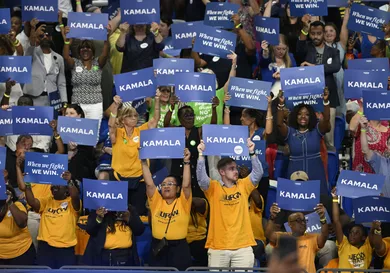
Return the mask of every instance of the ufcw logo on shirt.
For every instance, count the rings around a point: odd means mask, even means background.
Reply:
[[[63,212],[68,210],[68,206],[67,206],[63,208],[52,209],[54,208],[48,208],[47,212],[53,214],[58,215],[62,213]]]
[[[241,193],[239,192],[237,192],[233,194],[227,194],[222,197],[222,201],[228,201],[235,200],[239,200],[241,196]]]
[[[179,209],[175,210],[171,213],[167,213],[162,211],[161,210],[158,216],[165,219],[169,219],[171,217],[178,216],[179,214],[179,210],[177,210]]]

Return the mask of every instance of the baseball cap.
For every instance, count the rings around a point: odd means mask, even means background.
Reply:
[[[293,173],[292,173],[290,177],[290,180],[295,181],[308,181],[309,179],[307,173],[303,171],[297,171]]]

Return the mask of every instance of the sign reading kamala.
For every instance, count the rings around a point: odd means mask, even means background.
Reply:
[[[214,27],[227,29],[231,29],[234,27],[234,23],[231,19],[233,15],[238,13],[239,5],[226,2],[222,3],[218,2],[209,2],[206,6],[206,10],[205,15],[204,24]]]
[[[35,18],[40,21],[49,22],[58,22],[58,1],[46,0],[21,0],[22,11],[22,15],[23,21],[30,21]]]
[[[173,57],[177,57],[180,56],[181,49],[175,49],[173,45],[173,38],[171,36],[164,39],[164,47],[163,51],[164,53]]]
[[[231,51],[235,51],[236,43],[236,34],[226,31],[218,29],[208,26],[202,26],[202,28],[199,28],[197,34],[194,45],[193,50],[197,52],[213,56],[217,56],[223,58],[227,58],[227,55],[231,54]]]
[[[137,1],[131,0],[132,1],[126,0],[120,0],[121,16],[122,22],[126,22],[131,25],[150,24],[154,22],[159,23],[160,21],[160,5],[159,0],[135,0]]]
[[[68,169],[68,156],[63,154],[45,154],[41,153],[27,152],[25,155],[25,171],[26,175],[24,177],[24,182],[58,185],[67,185],[67,181],[62,178],[62,174]]]
[[[256,16],[255,18],[255,22],[256,40],[260,42],[265,41],[272,45],[278,45],[279,43],[279,18],[275,18],[267,17]]]
[[[25,106],[12,106],[12,119],[13,133],[16,135],[45,135],[52,136],[53,131],[49,124],[53,119],[54,111],[52,107],[42,106],[33,107]]]
[[[2,8],[4,9],[0,9],[0,34],[8,34],[10,30],[11,26],[10,9],[8,8]]]
[[[156,91],[154,79],[155,78],[154,71],[152,67],[136,71],[120,74],[114,75],[114,79],[116,91],[117,95],[118,95],[122,98],[123,102],[132,101],[148,97],[153,97]]]
[[[175,86],[175,73],[185,73],[194,72],[194,59],[165,58],[159,58],[153,60],[153,66],[155,71],[157,84],[159,86]]]
[[[254,80],[250,80],[242,78],[232,77],[229,83],[229,92],[231,95],[231,99],[225,104],[232,106],[257,109],[262,110],[267,110],[268,106],[268,102],[267,97],[270,93],[271,88],[272,84],[271,82],[258,81]]]
[[[286,104],[287,108],[291,110],[296,106],[303,103],[307,105],[311,105],[317,113],[318,112],[323,112],[324,107],[323,104],[323,94],[317,94],[315,95],[302,95],[287,97],[286,100]]]
[[[291,0],[290,4],[291,16],[301,17],[305,15],[305,14],[309,14],[313,16],[327,16],[328,14],[328,1],[326,0]]]
[[[6,148],[4,147],[0,147],[0,170],[4,170],[5,169],[6,155]]]
[[[348,60],[348,69],[364,70],[371,71],[388,71],[389,69],[389,62],[388,58],[372,58],[368,59],[356,59]]]
[[[150,159],[173,158],[183,158],[184,151],[185,147],[185,131],[183,126],[178,128],[161,128],[146,130],[141,131],[140,138],[141,142],[140,146],[141,148],[139,154],[139,159]]]
[[[385,181],[385,176],[377,174],[371,174],[356,172],[357,171],[342,170],[339,176],[337,183],[337,195],[345,197],[354,198],[368,196],[379,196]]]
[[[390,120],[390,92],[386,91],[382,92],[378,91],[367,91],[363,90],[363,99],[364,115],[370,120]]]
[[[366,223],[376,221],[386,222],[390,222],[390,198],[383,197],[377,196],[379,197],[373,196],[368,196],[364,197],[356,198],[352,200],[353,206],[353,211],[355,218],[355,223]]]
[[[318,214],[315,212],[305,215],[306,221],[307,219],[307,224],[306,233],[310,233],[308,234],[315,233],[321,233],[321,229],[322,225],[320,222],[320,218]],[[329,215],[327,211],[325,209],[325,217],[327,221],[327,223],[331,223],[331,220]],[[289,226],[287,221],[284,225],[286,232],[291,232],[291,228]]]
[[[320,192],[320,181],[318,180],[301,182],[293,181],[281,178],[278,178],[277,195],[276,202],[281,209],[293,211],[313,211],[319,202]]]
[[[345,98],[362,98],[362,90],[379,91],[386,91],[388,83],[388,72],[379,71],[375,71],[355,70],[348,69],[344,71],[344,94]]]
[[[31,76],[32,72],[31,68],[32,58],[31,56],[0,56],[0,82],[6,82],[9,78],[19,83],[31,83]]]
[[[211,103],[212,99],[215,95],[216,82],[216,78],[215,74],[201,73],[177,73],[175,79],[175,92],[177,96],[181,102],[196,102]]]
[[[249,136],[248,130],[248,126],[224,125],[202,125],[202,136],[205,143],[206,148],[203,154],[205,155],[226,156],[248,155],[249,153],[247,146],[247,140]]]
[[[128,182],[117,181],[95,180],[87,179],[83,178],[83,204],[85,208],[89,209],[96,210],[101,207],[103,207],[110,211],[128,211]]]
[[[315,95],[322,94],[325,86],[324,67],[323,65],[317,65],[315,66],[310,66],[290,68],[281,69],[280,73],[282,90],[284,91],[284,96],[286,97],[302,95]]]
[[[179,23],[175,23],[171,25],[171,29],[173,41],[173,45],[175,49],[193,48],[192,47],[192,41],[197,35],[197,33],[203,25],[203,21],[195,21],[197,22]]]
[[[68,15],[68,19],[70,30],[67,37],[72,38],[84,39],[93,40],[107,40],[107,35],[108,15],[106,14],[90,13],[70,12]]]
[[[261,162],[266,162],[265,156],[266,152],[266,141],[264,140],[260,140],[260,136],[254,136],[252,139],[255,145],[255,153],[258,157]],[[245,154],[247,155],[236,156],[238,155],[232,156],[229,157],[235,160],[237,165],[240,166],[245,166],[250,170],[252,169],[251,158],[249,154]]]
[[[382,29],[383,25],[388,23],[390,19],[390,13],[377,9],[371,7],[365,6],[358,4],[353,4],[351,9],[350,16],[348,23],[348,29],[353,31],[365,33],[370,34],[379,38],[382,39],[384,38],[384,33]]]
[[[96,146],[98,138],[98,134],[99,120],[92,119],[78,118],[74,118],[59,116],[58,119],[58,126],[57,124],[58,131],[64,143],[74,142],[80,145],[91,146]]]
[[[13,135],[12,116],[12,108],[8,108],[10,109],[0,111],[0,136],[4,136]]]

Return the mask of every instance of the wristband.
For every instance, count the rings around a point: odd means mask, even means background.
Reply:
[[[97,217],[96,218],[96,222],[100,224],[102,223],[102,220],[98,220],[100,219]]]
[[[64,41],[65,46],[66,45],[70,45],[70,42],[68,41]]]
[[[361,132],[367,132],[367,130],[365,129],[361,129]]]
[[[111,117],[116,118],[117,116],[115,113],[114,115],[111,111],[110,115]]]
[[[154,32],[153,33],[155,37],[159,35],[159,31],[157,30]]]
[[[323,224],[323,225],[327,223],[327,222],[326,218],[322,218],[324,219],[320,219],[320,223]]]
[[[266,117],[266,120],[273,120],[273,116],[269,116],[271,117]]]
[[[64,24],[60,24],[59,27],[62,28],[64,27]]]
[[[20,45],[20,41],[18,40],[17,40],[12,44],[16,47],[18,47]]]
[[[63,104],[63,108],[67,108],[68,106],[68,105],[65,101]]]
[[[76,5],[81,5],[81,1],[76,1]]]
[[[375,229],[374,232],[375,235],[381,235],[381,230],[379,230]]]
[[[168,108],[170,112],[173,112],[172,106],[170,104],[169,108]]]
[[[329,99],[327,102],[323,101],[323,105],[326,106],[328,106],[330,103]]]
[[[62,137],[59,135],[55,136],[54,137],[55,140],[58,140]]]
[[[390,37],[386,38],[385,37],[385,41],[390,41]]]
[[[198,156],[203,156],[203,153],[201,152],[197,153],[200,155]]]
[[[278,104],[279,107],[284,107],[286,105],[284,104]]]
[[[7,98],[10,98],[10,95],[5,93],[4,94],[3,96]]]
[[[256,153],[255,152],[251,153],[250,151],[249,155],[252,156],[256,155]]]
[[[307,36],[308,34],[308,32],[307,32],[302,29],[301,32],[303,35]]]
[[[183,161],[183,164],[186,165],[190,165],[190,161],[186,162],[187,161]]]
[[[25,182],[25,186],[29,188],[31,188],[31,183],[29,183]]]
[[[361,116],[364,116],[363,112],[359,110],[359,111],[356,112]]]
[[[236,29],[241,28],[242,28],[242,24],[241,23],[239,24],[235,27]]]
[[[333,199],[332,202],[335,203],[339,203],[339,200],[337,199]]]

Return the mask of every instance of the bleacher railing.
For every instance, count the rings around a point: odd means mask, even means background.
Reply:
[[[13,270],[11,269],[20,270],[53,270],[50,267],[46,266],[33,266],[11,265],[0,265],[0,269],[8,269]]]
[[[132,266],[64,266],[59,269],[61,270],[119,270],[138,271],[180,271],[176,268],[172,267],[152,267]]]
[[[335,269],[329,268],[325,268],[317,270],[317,273],[357,273],[361,272],[368,273],[383,273],[381,272],[389,273],[390,271],[390,270],[382,269],[347,269],[333,268]]]
[[[191,272],[198,271],[216,271],[223,272],[221,271],[236,272],[268,272],[268,268],[264,267],[264,268],[255,267],[257,268],[241,268],[237,267],[233,268],[229,267],[190,267],[185,270],[187,271],[193,271]],[[304,270],[300,271],[303,273],[307,273],[308,272]]]

